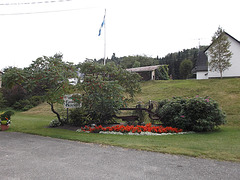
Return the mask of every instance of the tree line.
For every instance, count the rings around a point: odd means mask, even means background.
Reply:
[[[199,48],[183,49],[182,51],[171,53],[168,54],[164,57],[159,58],[158,56],[154,58],[143,55],[129,56],[117,57],[115,53],[113,53],[110,59],[108,58],[106,59],[106,63],[115,63],[116,65],[120,65],[123,69],[131,68],[148,66],[159,65],[168,65],[169,71],[169,76],[171,76],[173,80],[174,79],[179,79],[194,78],[194,76],[191,72],[192,68],[195,67],[198,55],[198,52],[204,50],[208,47],[206,46],[200,46],[200,50]],[[97,59],[93,60],[95,61],[102,64],[103,63],[103,59],[95,60]],[[181,66],[181,62],[182,64],[182,69]]]

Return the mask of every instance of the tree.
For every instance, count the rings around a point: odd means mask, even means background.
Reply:
[[[136,93],[140,91],[140,84],[139,86],[140,76],[135,73],[131,73],[111,63],[104,65],[92,62],[87,62],[77,65],[80,69],[81,73],[84,73],[84,81],[78,85],[82,95],[80,99],[82,102],[83,107],[87,110],[91,117],[94,121],[94,123],[100,124],[107,123],[112,120],[113,115],[114,115],[118,112],[120,108],[124,106],[133,98]]]
[[[229,49],[231,45],[231,44],[228,40],[228,38],[225,33],[223,29],[220,26],[212,38],[212,44],[209,49],[210,59],[209,65],[210,69],[210,71],[218,71],[220,74],[221,78],[224,71],[228,69],[231,65],[230,60],[232,56],[232,52]]]
[[[54,103],[63,103],[63,96],[72,91],[73,87],[68,79],[77,77],[77,72],[75,66],[71,63],[67,62],[63,62],[62,57],[64,56],[61,54],[56,54],[49,57],[45,56],[37,58],[29,67],[23,69],[23,71],[16,69],[18,74],[14,73],[14,71],[9,71],[9,73],[5,73],[4,77],[6,82],[9,82],[9,87],[15,85],[13,84],[17,84],[22,87],[23,87],[26,92],[31,95],[36,94],[41,94],[44,98],[44,99],[51,107],[52,112],[57,116],[59,122],[63,123],[63,121],[60,117],[59,113],[54,109]]]
[[[156,68],[156,72],[155,77],[156,75],[155,79],[158,80],[169,80],[169,76],[168,71],[169,73],[168,65],[164,65],[160,66],[157,70]]]
[[[140,67],[140,62],[139,61],[135,61],[132,67],[134,68],[139,67]]]
[[[190,74],[191,74],[191,69],[192,71],[193,64],[191,60],[186,60],[188,59],[184,60],[181,62],[179,69],[180,73],[180,75],[181,75],[183,79],[187,79]]]

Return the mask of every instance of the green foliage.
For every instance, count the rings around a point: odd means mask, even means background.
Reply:
[[[221,79],[224,71],[231,67],[231,63],[230,60],[232,56],[232,52],[229,49],[231,45],[231,44],[228,40],[228,38],[225,33],[223,29],[220,26],[212,38],[212,44],[209,49],[210,59],[209,65],[210,69],[210,71],[216,71],[220,72]]]
[[[158,64],[158,63],[155,58],[149,57],[145,56],[147,55],[142,56],[136,55],[138,56],[126,56],[122,57],[119,59],[121,67],[125,68],[142,67],[146,66],[150,66]]]
[[[81,73],[85,74],[85,78],[89,78],[90,77],[97,80],[100,79],[103,81],[111,81],[115,82],[121,86],[128,99],[132,99],[136,93],[140,92],[141,90],[139,82],[140,82],[141,78],[137,73],[131,73],[112,63],[109,63],[105,65],[106,66],[97,63],[91,62],[87,62],[77,65],[80,69]]]
[[[21,100],[25,99],[27,96],[26,92],[23,87],[22,87],[19,85],[15,85],[10,88],[3,87],[2,89],[4,98],[6,101],[6,106],[11,107],[18,101]]]
[[[171,100],[164,100],[160,101],[156,112],[161,119],[161,121],[164,125],[169,126],[175,127],[190,131],[196,131],[200,132],[207,131],[212,131],[216,127],[220,125],[225,124],[225,116],[223,112],[219,108],[217,102],[208,97],[205,98],[199,97],[185,99],[180,97],[176,98],[172,98]]]
[[[141,124],[145,122],[147,118],[148,113],[142,110],[134,110],[132,114],[133,115],[135,115],[139,117],[138,125],[139,124]],[[137,106],[136,104],[136,108],[145,108],[144,103],[143,105],[140,101]]]
[[[86,110],[84,107],[80,107],[82,108],[78,108],[72,109],[70,110],[69,119],[69,123],[75,126],[81,126],[88,125],[94,123],[94,122],[90,116],[90,115]]]
[[[58,98],[70,92],[73,88],[68,79],[77,77],[77,72],[75,66],[71,63],[67,62],[63,62],[62,57],[63,59],[63,54],[56,54],[49,57],[45,56],[37,58],[30,66],[22,70],[17,68],[11,68],[7,69],[4,75],[3,79],[6,86],[10,88],[15,86],[20,87],[24,89],[24,93],[29,95],[20,99],[15,98],[13,102],[15,108],[20,109],[26,110],[30,108],[34,105],[39,103],[42,99],[38,97],[31,97],[34,96],[42,96],[44,99],[51,107],[52,112],[56,114],[60,122],[62,122],[59,114],[55,111],[54,106],[55,103],[63,103],[63,99]]]
[[[27,99],[23,99],[16,102],[15,103],[14,105],[11,106],[16,110],[19,110],[26,111],[38,105],[43,102],[43,98],[39,96],[32,96],[31,98]]]
[[[13,105],[12,107],[17,110],[24,110],[25,111],[32,108],[34,106],[32,105],[31,105],[30,101],[26,99],[22,100],[20,100]]]
[[[186,60],[188,59],[184,60],[181,62],[179,69],[180,73],[180,74],[183,79],[187,79],[191,73],[192,67],[193,69],[193,64],[191,60]]]
[[[58,127],[62,124],[61,123],[58,119],[54,119],[50,122],[49,127]]]
[[[163,65],[159,67],[156,71],[156,75],[155,79],[158,80],[169,80],[169,75],[168,74],[169,72],[168,65]]]
[[[14,115],[14,112],[12,111],[7,111],[0,114],[0,120],[2,121],[6,121],[10,120],[12,115]]]
[[[32,106],[36,106],[44,102],[44,100],[42,96],[33,96],[30,98],[30,102]]]
[[[6,101],[3,96],[2,92],[0,90],[0,109],[2,109],[6,107]]]
[[[79,84],[79,88],[83,91],[81,99],[83,106],[87,111],[95,122],[95,124],[103,123],[107,123],[112,120],[112,116],[116,114],[121,107],[125,105],[128,101],[132,100],[135,94],[140,91],[140,86],[139,84],[140,78],[139,74],[131,73],[113,64],[108,64],[104,66],[96,63],[86,62],[79,65],[81,72],[85,74],[83,83]]]
[[[192,61],[193,65],[194,66],[195,66],[197,58],[197,56],[199,49],[197,48],[193,48],[189,49],[184,49],[181,51],[167,54],[166,56],[159,59],[159,64],[162,65],[168,65],[169,69],[169,75],[171,75],[173,79],[181,79],[180,70],[180,65],[183,60],[188,59]],[[203,50],[204,50],[208,47],[206,46],[200,46],[200,51]]]
[[[94,120],[96,124],[101,124],[109,122],[109,120],[112,120],[112,116],[116,114],[121,107],[125,104],[125,102],[123,94],[123,89],[117,82],[111,81],[104,81],[99,78],[96,80],[92,77],[86,77],[84,82],[83,83],[83,87],[85,92],[82,98],[83,105],[87,110],[90,115]]]

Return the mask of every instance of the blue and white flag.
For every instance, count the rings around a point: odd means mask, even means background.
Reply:
[[[98,36],[102,35],[101,34],[101,30],[105,24],[105,19],[106,11],[105,9],[105,14],[103,20],[103,22],[102,22],[100,27]]]

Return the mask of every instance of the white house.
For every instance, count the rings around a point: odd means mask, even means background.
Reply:
[[[213,43],[203,52],[199,52],[199,55],[196,64],[195,68],[193,69],[193,73],[196,73],[196,79],[201,79],[218,78],[220,77],[220,73],[216,71],[210,71],[209,67],[208,66],[208,61],[209,63],[211,59],[210,58],[209,49]],[[224,32],[225,34],[228,38],[228,40],[231,44],[230,48],[228,49],[232,52],[232,56],[230,60],[230,61],[232,65],[228,69],[223,72],[223,77],[240,77],[240,41],[239,41],[230,35],[228,33]]]

